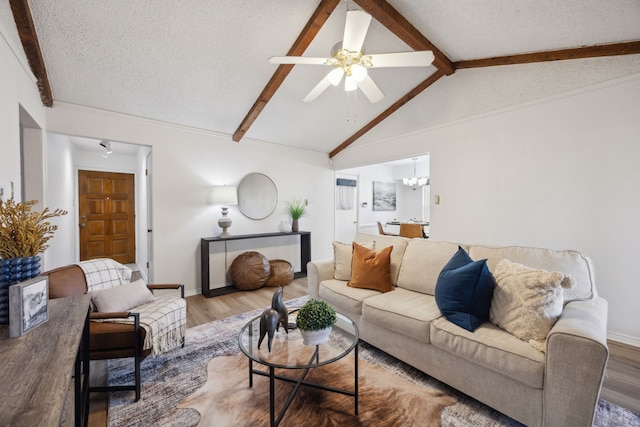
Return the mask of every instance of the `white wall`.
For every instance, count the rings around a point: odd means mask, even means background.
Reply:
[[[582,90],[413,134],[361,148],[346,150],[333,160],[334,169],[343,169],[355,165],[408,156],[416,152],[429,152],[431,156],[431,239],[495,245],[522,245],[560,249],[577,249],[589,255],[594,263],[599,294],[609,301],[609,337],[640,345],[640,282],[636,266],[640,256],[640,166],[640,74]],[[438,206],[433,203],[436,194],[442,199]]]
[[[8,2],[0,2],[0,58],[0,188],[4,189],[4,198],[10,198],[10,182],[14,183],[15,198],[21,201],[20,140],[20,106],[28,114],[33,121],[32,125],[39,128],[44,128],[44,108],[41,102],[35,79],[29,69],[21,47]]]
[[[57,103],[55,108],[47,111],[47,131],[54,133],[149,145],[153,154],[152,174],[154,282],[163,283],[184,283],[189,294],[200,291],[200,238],[216,235],[221,231],[216,224],[221,209],[207,204],[207,195],[211,186],[225,184],[237,185],[246,174],[259,171],[270,177],[278,187],[279,201],[276,212],[265,220],[257,221],[243,217],[235,207],[229,208],[233,224],[229,231],[234,234],[275,232],[284,216],[284,203],[294,197],[310,199],[309,214],[301,220],[301,230],[311,231],[312,259],[330,258],[333,232],[333,172],[330,168],[327,155],[288,148],[273,144],[244,141],[235,144],[229,137],[129,116],[61,103]],[[75,258],[69,253],[67,262],[74,262]]]

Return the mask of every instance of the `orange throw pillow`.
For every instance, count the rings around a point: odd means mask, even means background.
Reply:
[[[357,288],[370,289],[383,292],[387,292],[392,290],[391,272],[390,267],[391,260],[390,256],[393,248],[392,246],[386,247],[377,253],[363,246],[353,242],[352,272],[351,279],[346,286]]]

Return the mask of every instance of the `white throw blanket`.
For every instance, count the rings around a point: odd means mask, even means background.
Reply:
[[[130,282],[132,272],[130,268],[111,259],[102,258],[93,260],[83,261],[77,264],[84,272],[87,284],[89,295],[94,290],[108,289],[126,283]]]
[[[140,325],[147,331],[143,349],[152,349],[152,356],[171,350],[181,345],[186,332],[186,299],[174,296],[165,296],[157,298],[152,302],[126,310],[135,313],[139,313]],[[109,289],[130,282],[131,274],[131,269],[111,259],[104,259],[87,260],[78,264],[85,273],[89,295],[95,290]],[[105,322],[128,323],[133,323],[133,319],[104,319]]]
[[[143,305],[130,310],[132,312],[140,314],[140,324],[147,332],[143,346],[143,349],[147,349],[152,348],[151,356],[155,356],[181,346],[186,333],[186,300],[175,296],[165,296],[157,298],[152,302]],[[133,323],[132,319],[126,323]]]

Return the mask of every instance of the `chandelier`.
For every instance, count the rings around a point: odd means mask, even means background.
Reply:
[[[417,177],[416,172],[416,166],[417,158],[413,158],[414,165],[413,172],[413,177],[409,178],[403,178],[403,185],[404,185],[414,190],[418,188],[429,184],[429,177]]]

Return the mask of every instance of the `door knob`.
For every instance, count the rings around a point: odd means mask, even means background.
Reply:
[[[82,228],[86,228],[86,224],[85,223],[81,223],[80,226]]]

